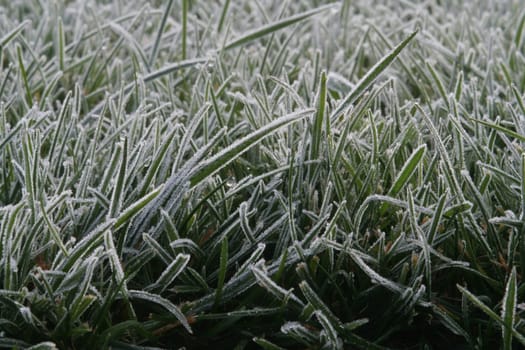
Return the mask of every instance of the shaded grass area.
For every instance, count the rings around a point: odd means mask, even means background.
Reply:
[[[0,1],[0,348],[19,348],[210,349],[421,349],[513,349],[525,345],[523,266],[525,262],[525,123],[523,38],[525,14],[518,1],[484,2],[427,1],[423,2],[315,1],[114,1]]]

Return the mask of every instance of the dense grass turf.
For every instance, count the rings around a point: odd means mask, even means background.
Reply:
[[[514,349],[525,345],[523,266],[525,262],[525,12],[520,1],[341,1],[328,4],[315,0],[287,1],[82,1],[0,0],[0,348],[118,349],[176,348],[199,349],[380,349],[384,348],[417,349]]]

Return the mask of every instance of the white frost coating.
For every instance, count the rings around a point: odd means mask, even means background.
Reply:
[[[157,286],[161,287],[161,291],[166,289],[185,268],[190,260],[190,255],[186,254],[178,254],[171,264],[167,267],[165,269],[159,277],[155,283]]]
[[[129,293],[131,298],[136,298],[144,300],[153,303],[157,304],[163,307],[176,317],[178,321],[182,324],[187,331],[191,334],[193,333],[185,315],[181,312],[179,308],[168,300],[157,295],[148,292],[137,290],[130,290]]]

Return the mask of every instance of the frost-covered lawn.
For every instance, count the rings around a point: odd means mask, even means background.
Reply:
[[[285,1],[258,0],[74,1],[0,0],[0,348],[66,349],[271,349],[516,349],[525,345],[525,98],[525,12],[522,1],[394,1],[344,0],[331,3],[315,0]]]

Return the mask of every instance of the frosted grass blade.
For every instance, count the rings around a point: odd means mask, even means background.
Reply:
[[[334,4],[329,4],[331,5],[326,5],[292,16],[283,19],[269,24],[256,29],[249,32],[226,43],[222,50],[228,50],[240,46],[258,39],[262,37],[275,32],[279,30],[287,27],[295,23],[302,21],[307,18],[329,9],[334,8]]]
[[[252,267],[251,270],[254,275],[256,279],[258,284],[280,301],[284,304],[287,304],[289,300],[293,301],[297,305],[304,308],[304,304],[293,292],[293,290],[286,290],[273,281],[267,274],[258,267]]]
[[[164,29],[173,4],[175,0],[168,0],[168,2],[164,11],[162,19],[158,29],[154,44],[151,53],[149,61],[149,67],[153,67],[154,64],[157,57],[158,52],[160,45],[160,43]]]
[[[177,276],[183,271],[190,260],[190,255],[186,254],[178,254],[171,264],[164,270],[155,283],[155,284],[161,288],[160,293],[170,286]]]
[[[137,290],[130,290],[129,293],[131,298],[142,299],[142,300],[160,305],[173,315],[181,324],[185,328],[187,332],[191,334],[193,333],[186,317],[180,310],[180,309],[168,300],[163,298],[158,295],[143,291]]]
[[[157,70],[147,74],[142,78],[144,82],[150,82],[160,78],[166,75],[177,71],[186,68],[195,66],[201,64],[205,63],[210,59],[206,58],[197,58],[185,60],[168,65],[161,68]]]
[[[331,113],[330,117],[331,121],[338,117],[341,113],[345,111],[347,107],[356,101],[357,99],[376,79],[394,60],[416,35],[419,32],[415,31],[373,66],[357,84],[353,88],[351,92],[341,101],[336,109]]]
[[[313,109],[306,109],[289,114],[278,119],[272,122],[244,137],[236,141],[206,161],[199,165],[199,167],[191,177],[191,186],[193,187],[208,177],[211,176],[226,166],[264,138],[270,135],[277,130],[283,127],[306,117],[306,116],[314,111]]]
[[[394,197],[403,189],[415,172],[416,169],[422,160],[425,154],[427,148],[425,143],[414,150],[407,161],[405,163],[395,179],[393,184],[388,193],[388,195]]]
[[[1,50],[9,44],[17,35],[21,33],[25,26],[29,24],[30,22],[29,20],[25,20],[16,27],[6,34],[1,38],[0,39],[0,50]]]
[[[512,331],[515,325],[516,310],[517,300],[517,286],[516,267],[513,267],[506,286],[505,293],[502,303],[502,312],[501,316],[504,324],[502,328],[503,350],[512,350],[512,338],[513,336]]]
[[[226,277],[229,254],[228,238],[226,237],[222,238],[219,262],[218,278],[216,291],[215,296],[215,305],[219,305]]]
[[[312,127],[311,150],[310,159],[317,159],[319,155],[322,133],[323,122],[325,117],[326,106],[327,90],[327,81],[326,72],[324,71],[321,73],[319,89],[317,97],[317,111],[315,115],[313,120]]]

